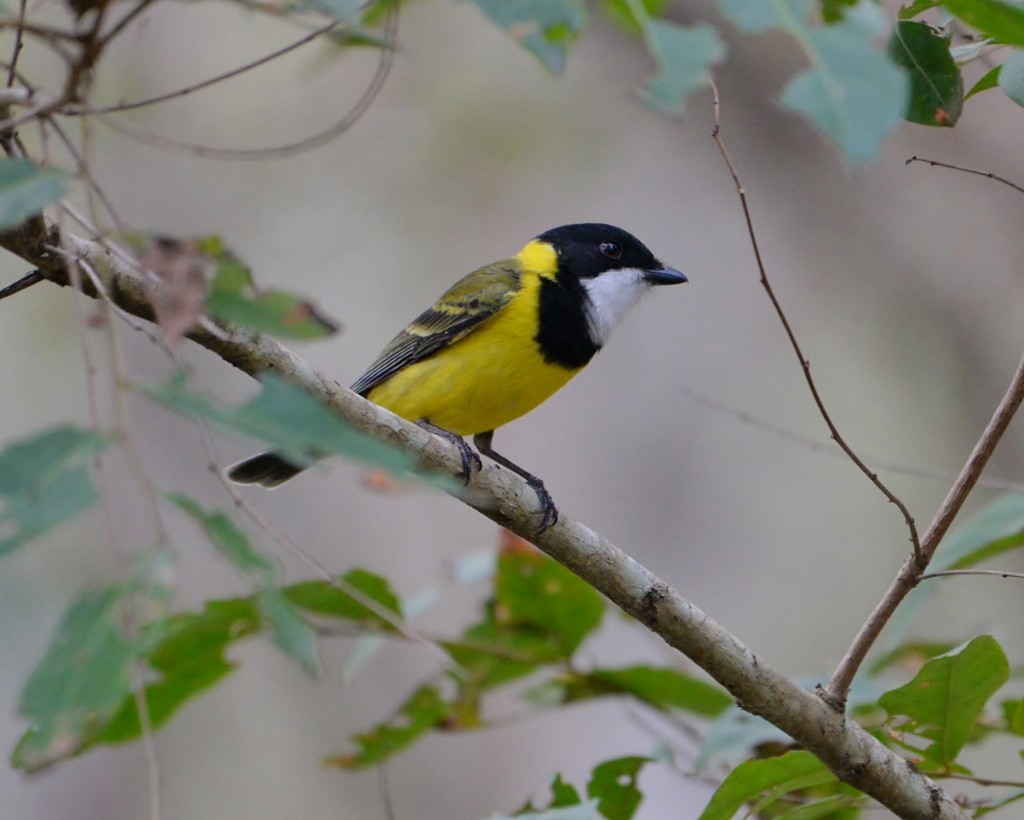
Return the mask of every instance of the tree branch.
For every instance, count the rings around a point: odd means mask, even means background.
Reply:
[[[870,649],[898,606],[919,582],[941,541],[972,490],[1006,429],[1024,399],[1024,356],[1022,358],[1006,392],[968,459],[922,538],[919,557],[912,555],[904,563],[888,589],[858,633],[823,692],[823,696],[833,704],[844,704],[853,679]]]
[[[928,777],[825,702],[764,663],[738,639],[644,567],[594,531],[564,515],[540,536],[534,537],[539,506],[536,495],[520,477],[489,462],[473,475],[462,500],[488,517],[534,543],[704,669],[734,696],[742,709],[765,718],[819,757],[839,778],[870,795],[901,817],[940,820],[967,817],[952,799]],[[398,444],[417,456],[421,469],[454,474],[461,469],[461,457],[456,447],[358,396],[271,339],[244,333],[224,338],[199,329],[189,337],[251,376],[271,369],[293,380],[323,401],[356,428],[384,441]],[[141,280],[131,266],[98,243],[69,236],[55,237],[55,229],[43,232],[49,243],[38,242],[40,231],[21,230],[0,235],[0,244],[38,268],[48,280],[64,286],[71,280],[61,257],[47,250],[47,245],[60,245],[73,255],[88,259],[110,297],[123,310],[149,320],[153,314]],[[95,296],[95,286],[81,276],[83,291]]]

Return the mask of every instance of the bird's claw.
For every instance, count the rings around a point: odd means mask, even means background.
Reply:
[[[540,524],[537,531],[538,536],[543,533],[558,521],[559,514],[551,496],[541,479],[532,476],[526,479],[527,484],[534,490],[541,506],[542,515]]]

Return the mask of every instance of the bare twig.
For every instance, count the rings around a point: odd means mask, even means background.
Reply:
[[[958,165],[920,157],[913,156],[906,160],[906,166],[915,162],[924,163],[932,167],[937,167],[944,168],[982,177],[1001,183],[1021,193],[1024,193],[1024,187],[993,173]]]
[[[1007,390],[965,464],[921,540],[920,557],[912,556],[906,560],[888,589],[858,633],[821,695],[836,708],[843,708],[852,681],[868,652],[901,602],[917,584],[940,543],[958,513],[1024,398],[1024,357],[1022,357]]]
[[[1024,573],[994,570],[945,570],[921,574],[918,578],[919,581],[941,577],[956,576],[989,576],[994,577],[1024,579]]]
[[[388,5],[385,30],[388,43],[379,49],[380,55],[376,70],[367,87],[353,106],[339,119],[317,134],[294,142],[274,147],[253,149],[229,149],[180,141],[148,132],[109,115],[102,115],[97,118],[110,127],[126,135],[163,148],[179,151],[201,157],[234,160],[262,160],[294,155],[329,143],[356,124],[378,95],[392,67],[394,54],[394,42],[397,31],[398,4]]]
[[[754,229],[745,189],[740,180],[735,166],[721,136],[720,125],[720,102],[717,84],[710,82],[713,91],[714,127],[712,136],[727,166],[739,196],[750,240],[760,274],[760,280],[782,324],[793,350],[799,361],[814,402],[829,430],[831,437],[847,456],[869,479],[887,499],[899,509],[908,528],[914,555],[919,557],[921,548],[915,521],[905,504],[882,482],[878,476],[856,453],[841,435],[825,406],[811,373],[810,362],[805,356],[785,313],[768,278]]]
[[[27,4],[27,0],[19,0],[18,16],[17,19],[18,24],[15,29],[15,40],[13,45],[11,58],[8,67],[8,75],[6,83],[6,88],[11,88],[15,82],[17,69],[17,65],[23,46],[24,25]]]
[[[714,412],[725,414],[744,424],[769,435],[800,446],[810,451],[836,458],[846,460],[845,453],[838,451],[826,441],[803,434],[764,418],[748,410],[737,407],[684,386],[682,393],[687,399]],[[951,482],[955,480],[957,473],[893,460],[873,455],[863,455],[864,462],[873,468],[908,476],[936,481]],[[977,483],[978,487],[1002,490],[1015,493],[1024,493],[1024,482],[998,477],[981,476]]]
[[[45,278],[40,271],[34,270],[24,276],[12,284],[0,289],[0,300],[13,295],[31,286],[40,282],[45,281]]]
[[[314,30],[303,37],[279,49],[224,73],[173,91],[136,101],[96,107],[71,107],[61,112],[70,115],[119,113],[152,105],[188,95],[245,73],[270,62],[317,39],[343,24],[343,20],[335,20],[330,23]]]

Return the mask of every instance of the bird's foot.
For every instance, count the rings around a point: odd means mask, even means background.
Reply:
[[[538,536],[543,533],[558,521],[559,514],[551,496],[541,479],[531,475],[525,478],[526,482],[535,492],[542,509],[542,516],[540,524],[537,531]]]
[[[460,470],[456,474],[456,478],[460,479],[464,484],[468,484],[474,470],[482,470],[482,462],[480,457],[462,437],[444,428],[436,426],[425,419],[421,419],[416,423],[422,428],[452,443],[459,449],[462,465]]]

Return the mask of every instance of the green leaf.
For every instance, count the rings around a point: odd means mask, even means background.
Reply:
[[[205,421],[235,434],[255,438],[281,452],[292,461],[308,462],[313,454],[320,456],[337,453],[397,472],[407,469],[412,463],[412,458],[399,448],[378,441],[357,430],[303,389],[272,373],[266,373],[261,376],[262,391],[247,403],[237,407],[230,407],[209,396],[189,391],[182,377],[176,377],[164,386],[144,388],[144,392],[157,403],[179,414]]]
[[[600,814],[608,820],[631,820],[644,796],[636,784],[640,769],[652,759],[639,756],[629,756],[603,762],[594,768],[587,786],[588,797],[598,799]]]
[[[983,33],[1005,44],[1024,46],[1024,8],[995,0],[942,0],[942,6],[959,19]]]
[[[979,79],[965,95],[965,100],[969,99],[976,94],[989,90],[998,86],[998,79],[1000,72],[1001,66],[995,66]]]
[[[733,702],[732,698],[718,686],[689,676],[674,669],[638,665],[616,669],[598,669],[588,673],[573,673],[559,682],[564,692],[563,702],[569,702],[615,694],[629,694],[658,709],[677,709],[708,717],[718,716]]]
[[[910,82],[904,71],[884,55],[879,54],[871,45],[871,39],[860,26],[849,21],[817,30],[806,29],[805,39],[813,67],[794,77],[786,86],[779,100],[783,106],[806,116],[822,131],[832,139],[852,163],[863,163],[876,159],[881,141],[898,126],[906,109]]]
[[[220,681],[236,667],[225,658],[225,651],[230,642],[253,633],[260,626],[250,606],[250,617],[241,620],[212,610],[199,614],[180,614],[149,625],[144,635],[144,641],[156,644],[148,656],[149,665],[158,676],[157,680],[146,685],[144,692],[150,724],[153,729],[159,729],[183,705]],[[97,743],[116,744],[137,739],[141,733],[135,699],[129,696],[123,700],[117,713],[96,739]]]
[[[7,230],[20,224],[28,218],[40,212],[46,204],[63,196],[66,191],[66,180],[69,175],[63,171],[51,168],[40,169],[26,159],[2,158],[0,162],[0,230]]]
[[[352,597],[349,593],[325,580],[301,582],[282,588],[282,592],[289,601],[300,609],[315,615],[376,624],[379,628],[390,631],[394,629],[393,625]],[[341,577],[344,585],[358,591],[365,597],[373,600],[384,609],[394,613],[394,619],[402,619],[402,613],[399,600],[386,579],[362,569],[353,569]]]
[[[773,816],[774,820],[819,820],[823,818],[827,820],[859,820],[865,816],[859,809],[858,805],[866,802],[860,794],[837,793],[820,799],[814,799],[810,802],[803,803]]]
[[[1013,699],[1015,700],[1006,701],[1002,704],[1004,720],[1008,731],[1020,736],[1024,736],[1024,699]]]
[[[908,70],[911,86],[909,106],[905,116],[909,121],[932,126],[953,126],[960,117],[964,97],[963,78],[950,53],[948,39],[924,22],[903,21],[897,23],[889,42],[889,54],[895,62]]]
[[[0,452],[0,556],[13,550],[32,538],[40,535],[92,506],[99,498],[86,463],[109,443],[110,439],[94,432],[68,426],[58,426],[9,445]]]
[[[443,724],[450,712],[450,708],[442,699],[437,689],[432,686],[423,686],[414,692],[402,706],[395,717],[367,732],[353,737],[357,747],[356,753],[329,758],[327,764],[349,769],[361,768],[382,762],[409,746],[427,732]]]
[[[553,73],[563,73],[568,46],[581,32],[586,22],[586,12],[580,3],[575,0],[473,0],[483,13],[532,53]]]
[[[1004,62],[1000,68],[997,78],[997,84],[1011,100],[1019,105],[1024,107],[1024,51],[1015,50]]]
[[[893,718],[905,718],[897,724],[900,730],[910,732],[933,742],[924,752],[925,760],[944,769],[953,763],[969,736],[990,697],[1006,682],[1010,669],[1005,654],[994,638],[983,636],[974,639],[958,650],[928,661],[910,683],[881,695],[878,702]]]
[[[304,620],[295,607],[282,593],[278,588],[268,586],[259,590],[256,595],[256,601],[260,613],[269,625],[274,643],[287,655],[300,663],[308,674],[315,677],[319,669],[316,634],[312,627]]]
[[[255,551],[247,538],[234,524],[227,515],[220,511],[207,511],[196,501],[180,493],[172,493],[167,496],[172,502],[185,512],[203,529],[207,536],[221,554],[243,571],[252,574],[260,584],[271,584],[276,574],[276,568],[269,559]]]
[[[974,814],[975,818],[984,816],[990,813],[1001,809],[1010,804],[1024,799],[1024,789],[1013,793],[1006,797],[1001,799],[990,805],[979,807]]]
[[[604,613],[604,603],[599,593],[560,564],[539,552],[510,552],[500,556],[495,581],[495,619],[500,627],[530,627],[554,638],[565,657],[571,656],[583,639],[599,626]]]
[[[552,798],[547,808],[556,808],[579,804],[582,802],[579,794],[576,788],[570,784],[565,782],[560,774],[556,774],[551,784]]]
[[[32,673],[22,692],[18,710],[31,724],[12,754],[12,765],[32,772],[75,754],[91,741],[132,690],[131,667],[136,655],[133,643],[123,632],[122,604],[127,588],[120,585],[84,593],[67,611],[47,652]]]
[[[791,751],[779,757],[746,761],[732,770],[719,787],[700,816],[700,820],[731,820],[745,803],[756,801],[765,791],[778,797],[797,788],[806,788],[810,785],[834,782],[837,778],[815,757],[807,751]]]
[[[646,95],[651,103],[663,111],[678,115],[683,113],[686,99],[690,93],[707,82],[710,65],[725,58],[726,49],[714,28],[706,24],[687,27],[668,21],[655,19],[646,27],[648,48],[659,66],[660,72],[647,82]]]
[[[829,23],[835,23],[843,20],[848,10],[856,6],[858,0],[821,0],[821,11],[824,22]]]
[[[205,301],[206,311],[219,321],[286,338],[316,338],[334,334],[338,329],[337,323],[318,312],[311,302],[299,296],[281,291],[256,291],[250,271],[238,259],[221,247],[212,255],[218,266]]]
[[[602,9],[609,20],[615,25],[633,34],[641,34],[648,18],[660,15],[669,4],[669,0],[635,0],[643,10],[645,15],[644,19],[637,19],[630,0],[603,0]]]

